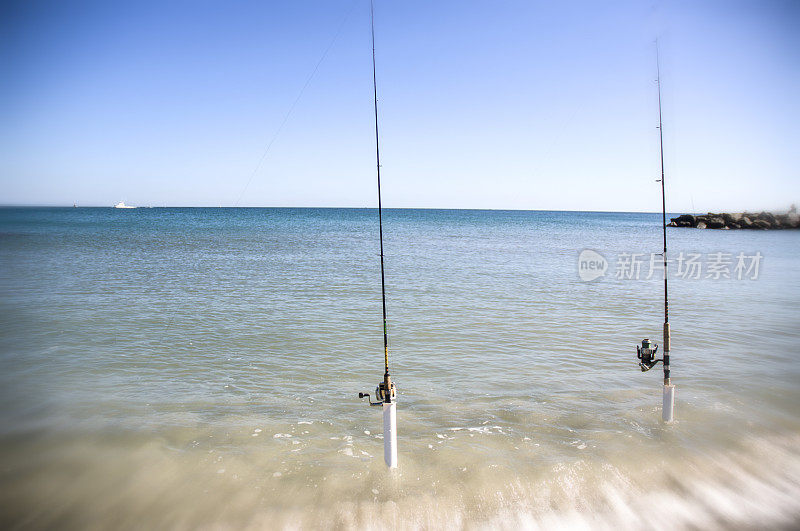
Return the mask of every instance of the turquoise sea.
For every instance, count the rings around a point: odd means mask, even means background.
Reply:
[[[0,213],[0,527],[7,529],[268,529],[280,528],[401,529],[479,528],[706,529],[800,527],[800,233],[669,229],[673,382],[676,386],[676,423],[661,423],[661,368],[641,373],[634,349],[644,336],[659,340],[663,317],[661,271],[648,278],[651,258],[661,248],[661,214],[466,210],[385,210],[384,217],[390,365],[398,390],[399,470],[390,474],[383,465],[380,411],[357,398],[359,391],[372,391],[383,374],[383,358],[377,213],[374,209],[257,208],[1,208]],[[605,275],[590,282],[579,278],[578,254],[593,249],[609,262]],[[634,253],[643,253],[640,273],[619,268]],[[736,270],[738,256],[759,258],[757,270]],[[685,274],[687,256],[703,266],[698,278]]]

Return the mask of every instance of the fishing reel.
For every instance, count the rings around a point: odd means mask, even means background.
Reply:
[[[370,406],[379,406],[386,404],[393,403],[396,398],[396,389],[387,372],[384,378],[384,380],[379,383],[375,390],[375,396],[377,401],[373,403],[369,393],[359,392],[359,398],[367,398]]]
[[[656,359],[655,357],[658,350],[658,345],[645,338],[642,342],[641,346],[637,346],[637,357],[640,361],[639,365],[643,373],[651,369],[659,362],[663,362],[663,359]]]

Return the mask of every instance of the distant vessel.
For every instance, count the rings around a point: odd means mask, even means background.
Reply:
[[[123,209],[130,209],[137,208],[134,206],[127,205],[123,202],[125,201],[122,201],[118,203],[112,208]]]

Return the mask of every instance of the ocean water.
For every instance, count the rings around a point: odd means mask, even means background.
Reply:
[[[644,336],[659,339],[663,316],[661,271],[648,278],[650,255],[644,256],[640,278],[617,278],[625,254],[660,251],[660,214],[429,210],[387,210],[384,217],[391,372],[398,388],[399,470],[390,474],[383,465],[380,410],[356,398],[359,391],[372,391],[383,374],[377,211],[368,209],[218,209],[0,208],[0,527],[14,529],[506,528],[683,529],[800,526],[800,233],[669,229],[671,269],[677,271],[679,254],[700,256],[701,278],[671,275],[672,375],[676,390],[676,423],[661,423],[661,369],[640,373],[634,347]],[[605,276],[588,283],[578,277],[578,255],[584,248],[596,250],[610,262]],[[762,257],[758,269],[737,279],[738,254]],[[715,252],[731,260],[720,279],[710,270]]]

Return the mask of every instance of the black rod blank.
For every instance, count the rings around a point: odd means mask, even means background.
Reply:
[[[376,74],[375,41],[374,18],[374,1],[370,0],[371,39],[372,43],[372,55],[373,77],[376,150],[377,178],[378,200],[379,233],[380,247],[381,277],[383,328],[385,375],[385,379],[389,374],[387,318],[385,282],[384,251],[383,244],[382,217],[381,188],[379,138],[378,113],[377,83]]]
[[[658,46],[658,42],[656,42],[657,75],[658,97],[659,123],[660,158],[661,168],[662,211],[663,251],[664,283],[664,350],[663,354],[664,372],[664,380],[667,385],[670,380],[670,364],[669,360],[670,340],[668,287],[667,258],[667,235],[666,218],[665,195],[665,179],[664,160],[663,137],[662,104],[660,74],[660,60]]]

